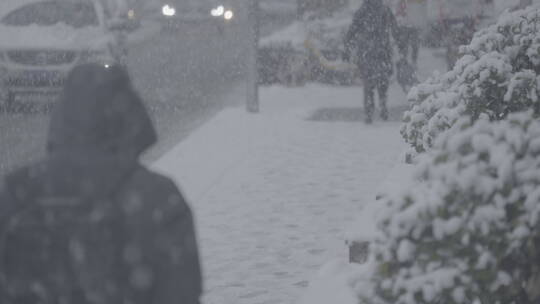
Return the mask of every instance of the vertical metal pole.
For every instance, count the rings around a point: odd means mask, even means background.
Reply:
[[[259,9],[259,4],[258,0],[246,0],[249,2],[248,7],[248,35],[249,39],[247,65],[247,95],[246,110],[251,113],[258,113],[260,110],[259,102],[258,77],[258,50],[260,30]]]

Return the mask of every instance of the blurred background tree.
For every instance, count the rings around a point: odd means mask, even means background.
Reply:
[[[346,0],[297,0],[297,5],[298,15],[300,18],[306,15],[306,14],[327,15],[346,5],[350,1]]]

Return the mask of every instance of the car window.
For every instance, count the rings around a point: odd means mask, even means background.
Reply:
[[[75,3],[56,1],[49,1],[30,4],[22,7],[8,14],[2,21],[3,24],[13,26],[24,26],[33,25],[50,26],[62,23],[78,28],[98,25],[98,18],[94,6],[90,3]]]

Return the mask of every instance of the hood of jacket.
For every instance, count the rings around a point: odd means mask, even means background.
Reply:
[[[113,66],[108,68],[97,64],[89,64],[76,67],[69,74],[61,97],[56,105],[51,118],[47,147],[48,157],[38,165],[20,170],[8,177],[7,187],[19,196],[62,196],[97,197],[109,194],[119,187],[129,174],[139,166],[138,160],[141,154],[156,142],[157,136],[150,118],[141,100],[132,87],[127,72],[122,68]]]
[[[365,6],[370,7],[382,7],[383,5],[383,4],[382,0],[365,0],[364,3]]]
[[[64,91],[52,115],[47,146],[48,154],[64,153],[72,151],[76,153],[124,156],[137,158],[148,148],[155,143],[157,136],[149,116],[141,100],[132,87],[127,73],[123,68],[114,66],[108,68],[97,64],[89,64],[76,67],[68,76]]]

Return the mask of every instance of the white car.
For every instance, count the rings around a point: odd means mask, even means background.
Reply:
[[[99,62],[107,65],[116,63],[120,53],[124,52],[118,43],[118,37],[111,32],[107,23],[106,11],[98,0],[1,0],[0,7],[0,90],[1,94],[0,107],[5,111],[14,111],[19,109],[28,99],[19,100],[22,95],[31,95],[58,94],[62,87],[68,72],[77,64],[92,62]]]

